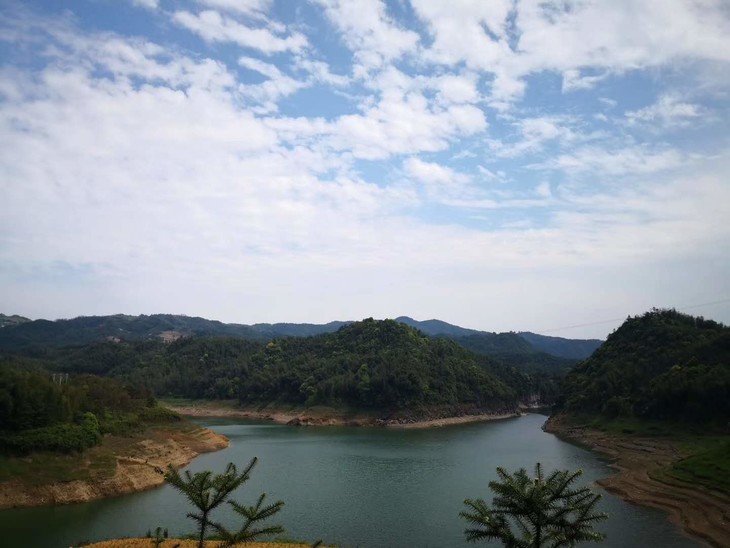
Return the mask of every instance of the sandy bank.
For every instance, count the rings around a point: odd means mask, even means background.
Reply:
[[[123,539],[107,541],[86,545],[86,548],[149,548],[152,544],[150,538],[139,538],[135,539]],[[309,548],[310,544],[291,543],[253,542],[237,545],[249,548]],[[168,539],[160,546],[165,547],[179,546],[181,548],[193,548],[197,547],[197,541],[191,540]],[[206,541],[206,547],[219,547],[220,541]]]
[[[550,417],[545,426],[545,430],[566,440],[586,447],[611,458],[613,467],[619,470],[617,474],[598,481],[600,485],[629,502],[658,508],[669,512],[672,520],[686,532],[717,548],[730,546],[730,496],[661,475],[662,479],[656,479],[655,473],[680,459],[682,455],[672,440],[661,438],[646,438],[616,435],[578,426],[568,425],[560,417]]]
[[[193,417],[238,418],[253,420],[271,421],[278,424],[301,426],[374,426],[394,428],[427,428],[504,419],[519,416],[519,413],[513,413],[465,414],[457,416],[442,416],[422,420],[417,417],[402,416],[385,418],[372,415],[340,412],[334,409],[327,408],[323,409],[314,408],[298,410],[262,410],[243,408],[237,408],[205,401],[198,403],[186,405],[164,404],[170,409],[182,415]]]
[[[107,497],[127,494],[152,488],[164,484],[164,472],[169,464],[178,468],[187,464],[200,453],[211,452],[227,447],[229,442],[226,437],[204,428],[189,428],[184,430],[172,429],[158,429],[142,437],[133,439],[107,437],[102,445],[87,452],[80,466],[89,470],[89,479],[37,485],[32,485],[16,480],[0,483],[0,509],[86,502]],[[106,474],[96,472],[97,464],[103,454],[111,455],[114,460]]]

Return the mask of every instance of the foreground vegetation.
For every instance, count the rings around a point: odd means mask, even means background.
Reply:
[[[470,524],[464,532],[466,539],[471,542],[498,540],[507,548],[545,548],[572,547],[582,542],[603,540],[606,536],[593,530],[594,524],[607,518],[606,514],[594,510],[601,497],[586,487],[573,487],[581,471],[556,470],[546,475],[538,462],[533,478],[523,468],[511,474],[502,468],[498,468],[499,481],[491,481],[488,486],[496,495],[490,508],[482,499],[467,499],[463,502],[469,509],[458,514]],[[224,548],[252,543],[263,537],[281,534],[285,529],[276,525],[262,526],[261,523],[276,515],[285,506],[282,501],[264,505],[265,494],[260,494],[255,505],[245,506],[231,499],[231,494],[247,482],[258,459],[254,458],[241,471],[231,462],[223,473],[217,474],[207,471],[181,474],[171,467],[165,476],[167,481],[187,499],[197,512],[186,514],[196,525],[195,540],[184,541],[170,540],[177,546]],[[96,548],[113,548],[124,546],[163,546],[168,540],[167,530],[158,527],[153,535],[150,531],[145,539],[121,540],[95,544]],[[213,519],[213,514],[225,503],[229,504],[244,523],[238,530],[231,530]],[[317,548],[323,544],[317,540],[310,548]],[[286,546],[307,546],[301,544]]]
[[[158,405],[149,391],[135,389],[113,380],[90,375],[54,377],[42,370],[25,368],[6,363],[0,369],[0,455],[22,455],[40,451],[64,453],[81,452],[99,444],[104,434],[124,435],[142,429],[147,425],[179,421],[178,415]]]
[[[546,476],[538,462],[532,478],[524,468],[510,475],[504,468],[497,468],[499,481],[490,481],[489,486],[495,494],[491,507],[481,499],[467,499],[463,502],[468,508],[459,515],[470,524],[465,531],[466,540],[472,542],[498,540],[507,548],[555,548],[563,546],[572,546],[585,541],[598,542],[606,536],[593,530],[594,524],[609,517],[604,513],[595,511],[595,507],[601,497],[586,487],[575,488],[571,486],[583,472],[579,471],[556,470]]]

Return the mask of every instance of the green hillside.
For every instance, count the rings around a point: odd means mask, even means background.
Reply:
[[[0,455],[21,455],[38,451],[45,451],[69,453],[82,451],[100,443],[104,434],[127,434],[151,423],[180,419],[176,415],[158,406],[149,392],[126,386],[116,380],[90,375],[51,375],[29,360],[3,360],[0,364]],[[0,458],[0,476],[4,474],[3,462]]]
[[[485,357],[478,357],[451,340],[431,338],[416,330],[393,320],[378,321],[370,319],[346,325],[335,332],[311,337],[287,337],[267,342],[227,337],[184,337],[169,343],[154,341],[106,342],[32,353],[34,357],[48,369],[76,374],[94,374],[119,378],[131,386],[152,391],[156,396],[217,399],[237,398],[244,404],[324,405],[382,410],[417,410],[432,407],[452,408],[456,411],[475,410],[485,411],[515,409],[520,398],[541,392],[540,388],[546,381],[530,375],[517,373]]]
[[[730,418],[730,329],[716,322],[670,310],[655,310],[640,316],[627,319],[592,356],[578,365],[565,379],[562,406],[567,413],[599,414],[605,417],[632,417],[695,422],[710,422],[725,425]]]
[[[515,367],[523,371],[533,373],[542,373],[554,376],[562,376],[573,366],[577,363],[577,359],[563,358],[536,350],[530,343],[516,333],[495,333],[479,332],[473,334],[455,337],[449,337],[463,347],[477,354],[492,357],[506,366]]]
[[[467,405],[486,410],[515,406],[517,393],[477,364],[472,354],[450,341],[429,338],[416,330],[392,320],[378,321],[369,319],[348,325],[333,333],[310,338],[284,339],[269,343],[263,351],[252,356],[242,383],[241,399],[248,401],[276,399],[294,403],[347,405],[359,407],[392,408],[412,408],[447,405]]]

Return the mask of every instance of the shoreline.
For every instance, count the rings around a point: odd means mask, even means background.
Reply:
[[[610,459],[610,466],[617,470],[617,474],[598,480],[597,484],[628,502],[667,511],[670,520],[686,534],[711,546],[719,548],[730,546],[730,496],[663,475],[660,480],[654,474],[683,458],[675,443],[670,439],[627,436],[611,434],[581,426],[569,424],[561,417],[552,416],[546,422],[543,429],[566,441],[586,448]]]
[[[256,421],[269,421],[278,424],[294,426],[340,426],[363,427],[380,427],[402,429],[420,429],[435,428],[454,425],[505,419],[521,416],[521,412],[507,413],[493,413],[467,414],[426,419],[415,419],[406,417],[384,418],[362,413],[349,413],[328,408],[324,409],[313,408],[296,410],[239,408],[205,401],[199,403],[181,405],[169,402],[162,402],[165,407],[184,416],[200,418],[238,418]]]
[[[130,538],[102,541],[93,543],[85,546],[88,548],[147,548],[152,545],[152,538]],[[311,544],[300,542],[255,541],[242,544],[238,544],[235,546],[244,546],[247,548],[310,548]],[[178,539],[168,538],[162,545],[164,548],[169,543],[173,543],[181,548],[197,548],[198,544],[198,540],[186,539]],[[205,543],[206,548],[220,547],[220,541],[206,540]],[[325,545],[321,548],[327,548]]]
[[[178,468],[184,467],[200,454],[225,449],[229,444],[228,438],[207,428],[197,427],[188,429],[160,429],[146,432],[138,437],[130,438],[107,438],[98,446],[87,451],[80,462],[91,470],[95,462],[102,458],[102,452],[113,451],[114,467],[113,475],[105,477],[95,477],[90,473],[91,478],[34,485],[15,479],[0,483],[0,510],[88,502],[152,489],[163,484],[165,471],[169,465]],[[33,459],[32,455],[23,459]]]

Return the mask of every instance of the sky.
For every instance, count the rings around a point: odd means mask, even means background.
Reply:
[[[486,331],[531,331],[570,338],[605,337],[627,317],[658,307],[670,307],[730,323],[730,4],[722,0],[625,0],[540,2],[521,0],[280,0],[1,0],[0,5],[0,312],[54,320],[82,315],[175,313],[233,322],[321,322],[407,315],[420,320],[434,318]]]

